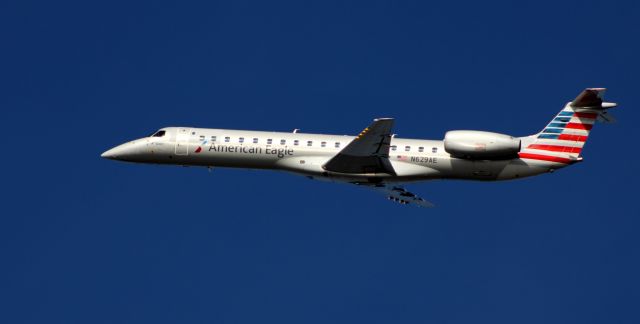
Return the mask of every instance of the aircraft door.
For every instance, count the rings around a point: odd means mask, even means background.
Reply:
[[[179,128],[176,133],[175,152],[176,155],[188,155],[189,142],[190,134],[190,129],[184,128]]]

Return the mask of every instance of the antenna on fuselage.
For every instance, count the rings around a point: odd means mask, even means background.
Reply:
[[[297,128],[293,130],[293,133],[298,133],[299,130],[300,132],[300,129],[297,129]]]

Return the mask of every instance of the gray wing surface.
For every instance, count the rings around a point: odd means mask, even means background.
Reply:
[[[394,121],[392,118],[380,118],[374,120],[372,124],[366,128],[350,143],[323,166],[325,170],[340,173],[386,173],[396,175],[389,161],[389,149],[391,138],[391,132]]]

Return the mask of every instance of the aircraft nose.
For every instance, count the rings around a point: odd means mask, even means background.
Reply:
[[[152,152],[148,147],[147,142],[139,140],[135,140],[117,146],[110,149],[101,154],[101,157],[107,159],[123,161],[134,162],[146,162],[153,157]]]
[[[111,159],[117,159],[118,155],[118,154],[121,151],[120,146],[118,146],[113,148],[112,148],[102,153],[101,156],[102,158]]]
[[[115,160],[129,160],[135,157],[139,153],[140,153],[136,144],[134,140],[134,142],[125,143],[112,148],[108,150],[101,154],[102,159],[103,158]]]

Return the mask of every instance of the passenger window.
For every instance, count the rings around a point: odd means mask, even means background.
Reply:
[[[272,139],[267,139],[267,145],[271,145],[272,143]]]
[[[418,150],[418,152],[424,152],[424,147],[419,147]]]
[[[314,142],[310,141],[307,141],[307,146],[312,146],[312,143]]]
[[[340,142],[335,142],[335,148],[339,148],[340,146]]]
[[[437,147],[433,147],[432,149],[432,153],[437,153]]]
[[[285,145],[286,144],[286,140],[285,139],[281,139],[280,144],[281,145]]]
[[[410,146],[405,146],[405,151],[410,151]]]
[[[239,143],[243,143],[244,141],[244,137],[240,137],[239,139]]]
[[[294,140],[294,145],[297,146],[299,145],[299,140]]]
[[[206,136],[202,135],[199,137],[200,141],[204,141],[205,137]]]
[[[258,138],[253,138],[253,142],[254,144],[258,143]]]
[[[397,147],[398,146],[394,145],[392,147],[391,145],[391,150],[394,151],[396,151]]]
[[[215,142],[216,140],[216,136],[211,136],[211,142]]]
[[[191,134],[191,135],[195,135],[196,133],[194,130]]]
[[[229,142],[230,141],[230,137],[225,137],[225,142]]]
[[[326,142],[322,141],[324,142],[321,142],[321,147],[326,147]]]

